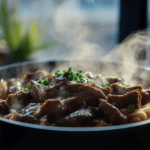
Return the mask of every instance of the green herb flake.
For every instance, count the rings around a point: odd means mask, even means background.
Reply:
[[[127,111],[130,112],[134,110],[135,108],[135,104],[131,104],[127,107]]]
[[[41,79],[40,79],[37,81],[43,84],[44,81]]]
[[[31,99],[31,102],[35,102],[35,99]]]
[[[60,76],[64,74],[60,72],[57,72],[57,76]]]
[[[25,90],[22,88],[20,88],[20,90]]]
[[[78,73],[82,73],[82,71],[81,70],[77,70]]]
[[[92,82],[88,80],[87,79],[87,83],[92,83],[90,84],[94,83]]]
[[[110,86],[110,83],[106,81],[103,81],[103,84],[101,85],[106,86]]]
[[[57,73],[61,71],[59,70],[58,69],[55,73],[56,77],[57,75]]]
[[[62,72],[64,73],[67,72],[66,68],[65,70],[64,68]]]
[[[39,85],[35,83],[34,86],[38,86]]]
[[[120,81],[119,83],[118,81],[117,84],[121,85]]]
[[[24,88],[24,91],[28,91],[29,89],[28,88]]]
[[[88,106],[88,108],[95,108],[97,107]]]
[[[28,90],[30,87],[30,82],[28,85]]]
[[[106,74],[104,73],[102,73],[102,76],[106,76]]]
[[[48,78],[45,78],[43,82],[43,85],[49,85],[49,81]]]
[[[132,87],[129,85],[121,85],[124,87]]]
[[[55,73],[51,72],[50,75],[51,76]]]

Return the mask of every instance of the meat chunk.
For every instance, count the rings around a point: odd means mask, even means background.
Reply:
[[[30,81],[31,80],[35,80],[36,81],[40,79],[43,79],[41,80],[45,79],[45,78],[50,76],[50,75],[47,71],[47,73],[41,70],[39,71],[37,71],[32,73],[28,73],[23,76],[20,80],[24,81],[23,82],[22,85],[23,87],[27,87],[27,85]]]
[[[106,99],[108,98],[106,96],[101,89],[97,89],[88,85],[86,85],[81,83],[77,83],[75,84],[71,84],[67,85],[64,89],[65,90],[71,95],[69,96],[81,96],[86,98],[86,101],[88,105],[92,105],[93,106],[97,104],[98,104],[99,100],[99,98]]]
[[[38,124],[38,122],[37,118],[36,118],[33,116],[27,114],[23,115],[25,114],[18,114],[18,112],[16,110],[12,109],[11,112],[13,112],[3,117],[6,119],[8,119],[17,121],[31,123],[36,124],[34,123]]]
[[[48,115],[43,116],[39,121],[39,124],[42,125],[47,126],[51,125],[48,120]]]
[[[0,81],[0,99],[4,99],[5,100],[6,99],[8,94],[7,89],[8,89],[6,81],[5,82],[2,78]]]
[[[9,112],[6,104],[6,100],[4,100],[0,99],[0,113],[7,114]]]
[[[96,88],[102,90],[106,96],[111,93],[111,88],[107,86],[108,87],[103,87],[95,84],[94,82],[92,85],[91,83],[91,86]]]
[[[6,100],[6,104],[9,110],[9,113],[11,109],[15,109],[16,110],[20,109],[21,106],[25,106],[29,104],[30,102],[32,97],[30,95],[29,91],[25,92],[26,91],[20,91],[14,94],[9,94]]]
[[[19,91],[19,90],[22,86],[22,84],[19,78],[11,78],[13,79],[9,79],[7,82],[7,85],[8,89],[7,90],[8,94],[13,94],[18,91]]]
[[[43,71],[37,71],[33,73],[28,73],[24,75],[21,79],[19,78],[14,78],[10,79],[7,81],[7,85],[8,89],[7,90],[8,94],[13,94],[20,90],[20,88],[26,88],[28,87],[28,83],[29,83],[31,79],[34,80],[44,79],[49,76],[50,76],[49,73],[47,73]]]
[[[103,113],[105,117],[109,119],[112,123],[112,124],[116,125],[120,124],[124,124],[128,122],[128,120],[127,116],[123,115],[119,110],[118,108],[112,105],[105,100],[101,99],[99,101],[100,103],[98,107],[101,114],[102,113]]]
[[[60,91],[62,90],[65,85],[66,87],[67,82],[63,81],[60,81],[59,83],[52,85],[47,86],[43,85],[40,84],[35,81],[31,80],[30,83],[30,88],[29,90],[32,97],[38,101],[36,102],[43,102],[48,99],[60,97],[58,96],[64,96],[65,94],[65,92],[64,91]]]
[[[111,84],[118,82],[120,82],[122,84],[126,84],[126,83],[123,78],[112,78],[108,77],[110,78],[105,78],[105,80]]]
[[[132,103],[136,104],[135,105],[135,108],[140,108],[141,106],[141,101],[142,97],[139,91],[140,90],[134,90],[130,92],[125,93],[127,94],[119,95],[114,95],[108,94],[108,102],[113,105],[120,109],[125,108],[126,108]]]
[[[36,111],[36,115],[34,115],[38,118],[39,118],[45,115],[52,116],[54,117],[52,118],[59,117],[60,117],[67,114],[72,112],[76,110],[82,106],[84,102],[83,103],[84,98],[80,97],[75,97],[71,98],[63,100],[54,99],[50,99],[44,102],[42,106]]]
[[[26,115],[35,116],[36,112],[41,106],[43,104],[37,103],[29,103],[27,106],[22,109],[20,113],[24,115]]]
[[[149,90],[145,90],[141,91],[142,98],[141,102],[143,106],[144,105],[148,103],[150,103],[150,90],[148,89]]]
[[[110,85],[111,91],[110,95],[111,94],[118,95],[126,94],[124,93],[130,92],[134,90],[138,90],[142,91],[142,86],[141,85],[137,86],[129,87],[123,87],[116,83],[114,83]]]
[[[96,119],[95,119],[92,121],[90,126],[99,127],[108,126],[112,126],[113,124],[112,123],[108,123],[108,121],[104,118],[99,118],[101,119],[98,118]]]
[[[89,109],[82,109],[78,110],[74,112],[70,113],[70,114],[57,120],[55,124],[53,125],[56,126],[61,126],[70,127],[74,127],[87,126],[88,123],[92,121],[91,120],[95,117],[94,116],[93,112]]]

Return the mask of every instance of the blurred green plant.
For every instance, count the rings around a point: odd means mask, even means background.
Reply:
[[[7,0],[2,0],[0,5],[1,5],[0,9],[1,23],[2,31],[3,35],[0,38],[1,40],[5,41],[6,46],[8,47],[10,51],[10,55],[6,60],[10,62],[10,63],[23,61],[28,60],[30,59],[33,53],[42,49],[50,47],[56,44],[54,41],[50,41],[43,43],[39,45],[38,43],[42,40],[45,34],[49,28],[50,26],[50,24],[46,25],[41,31],[38,31],[39,21],[36,20],[31,22],[28,28],[26,30],[25,27],[25,23],[22,21],[18,19],[17,12],[18,12],[16,7],[11,14],[9,12]]]

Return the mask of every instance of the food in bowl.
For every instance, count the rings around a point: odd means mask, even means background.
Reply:
[[[131,86],[126,83],[123,78],[116,78],[108,77],[103,73],[99,75],[94,77],[91,72],[82,73],[81,69],[76,71],[78,72],[73,72],[71,65],[67,70],[59,71],[59,70],[54,73],[40,70],[33,73],[27,73],[21,78],[17,78],[9,79],[5,81],[1,78],[0,97],[0,117],[3,118],[17,121],[35,124],[47,126],[79,127],[98,127],[119,125],[133,123],[142,121],[146,120],[150,118],[150,89],[145,89],[140,85],[135,86]]]

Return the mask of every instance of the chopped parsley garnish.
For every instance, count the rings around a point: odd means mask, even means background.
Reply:
[[[124,87],[132,87],[129,85],[121,85]]]
[[[30,82],[28,85],[28,90],[30,87]]]
[[[110,86],[110,83],[106,81],[103,81],[102,85],[105,86]]]
[[[35,99],[31,99],[31,102],[35,102]]]
[[[97,107],[89,106],[87,107],[90,108],[95,108]]]
[[[64,68],[62,72],[64,73],[67,72],[66,68],[65,70]]]
[[[49,81],[48,78],[43,79],[45,80],[39,79],[38,82],[39,82],[43,85],[49,85]]]
[[[127,111],[130,112],[134,110],[135,108],[135,104],[133,104],[135,103],[131,104],[127,107]]]
[[[77,70],[77,72],[73,72],[72,68],[71,67],[70,65],[68,68],[68,70],[64,69],[63,70],[61,73],[60,70],[58,70],[55,72],[55,76],[58,77],[62,75],[66,72],[67,72],[67,76],[71,81],[75,81],[77,83],[87,83],[86,80],[88,78],[83,72],[82,74],[82,70]],[[88,83],[93,83],[90,81],[88,81]]]
[[[92,83],[90,84],[94,83],[92,82],[88,80],[87,79],[87,83]]]
[[[44,81],[41,79],[40,79],[37,81],[43,84]]]
[[[28,91],[29,89],[28,88],[24,88],[24,91]]]
[[[48,78],[45,78],[43,82],[43,85],[49,85],[49,81]]]
[[[82,73],[82,71],[81,70],[77,70],[78,73]]]
[[[27,91],[29,91],[30,86],[30,82],[28,85],[28,88],[20,88],[20,90]]]
[[[38,86],[39,85],[35,83],[34,86]]]
[[[51,76],[55,73],[51,72],[50,75]]]
[[[117,84],[121,85],[120,81],[119,83],[118,81]]]
[[[106,76],[106,74],[104,73],[102,73],[102,76]]]

